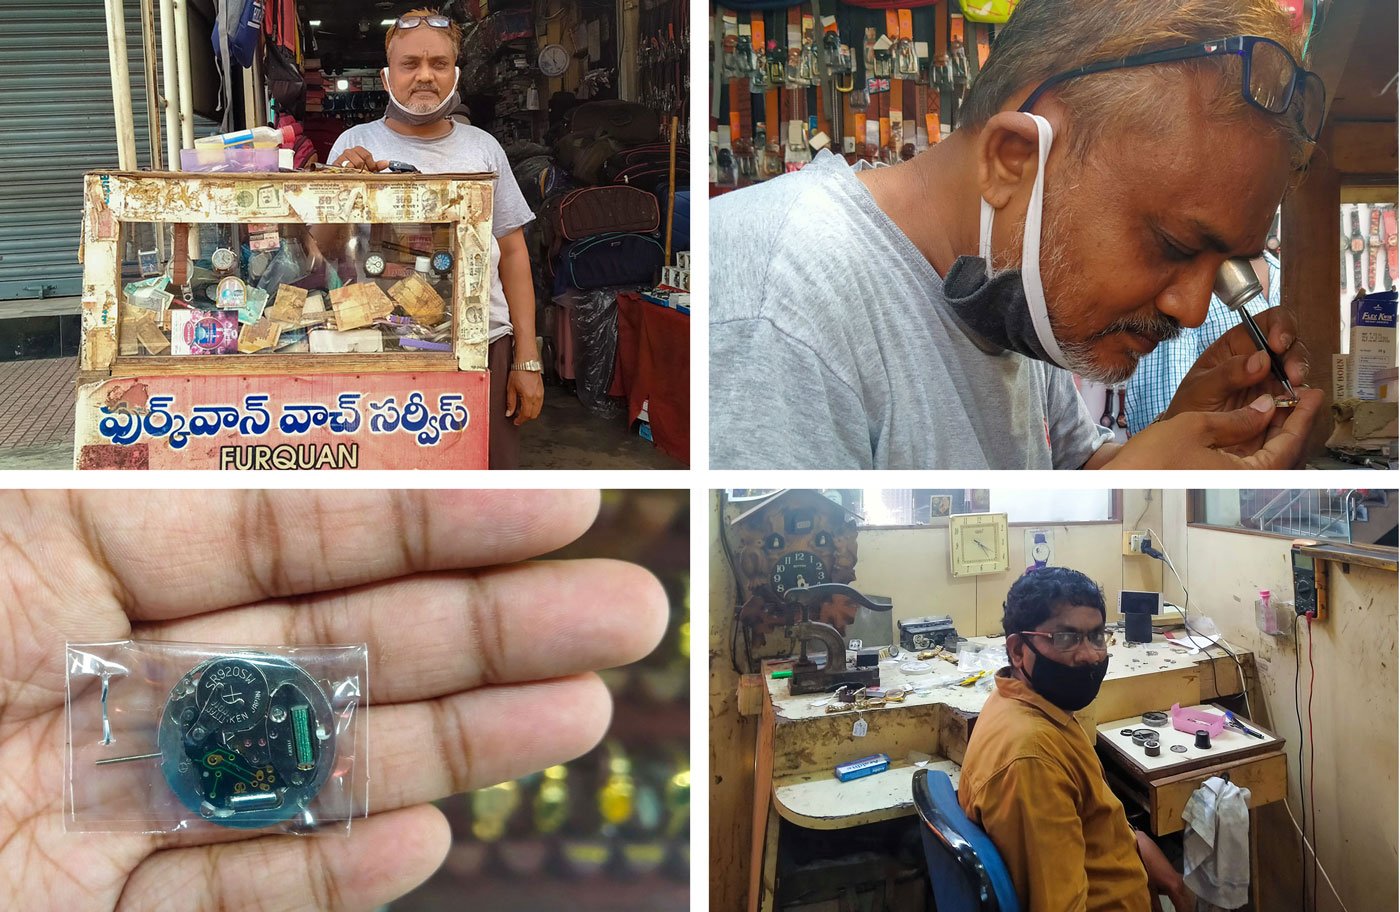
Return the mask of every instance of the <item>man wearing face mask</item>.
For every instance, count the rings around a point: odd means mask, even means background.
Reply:
[[[839,157],[823,151],[803,170],[715,199],[711,211],[711,466],[717,468],[1043,469],[1048,468],[1288,468],[1299,461],[1322,394],[1305,389],[1296,408],[1276,408],[1269,360],[1237,325],[1203,353],[1158,421],[1122,446],[1102,441],[1070,374],[1119,386],[1154,345],[1204,321],[1216,273],[1227,258],[1258,254],[1286,184],[1304,163],[1322,122],[1321,82],[1297,66],[1303,40],[1273,0],[1022,0],[970,89],[957,131],[907,163],[856,173]],[[1260,315],[1259,323],[1294,384],[1302,383],[1308,366],[1291,317],[1276,308]]]
[[[381,172],[393,161],[407,162],[425,173],[495,172],[489,340],[490,396],[489,462],[491,468],[517,468],[519,461],[519,426],[539,415],[543,399],[542,366],[536,341],[534,286],[523,228],[534,216],[519,189],[503,149],[491,134],[451,118],[460,101],[457,86],[460,72],[455,63],[460,52],[461,34],[456,22],[432,10],[418,9],[400,16],[385,34],[388,65],[381,74],[390,99],[384,119],[351,127],[337,139],[327,160],[332,165]]]
[[[1195,910],[1194,897],[1153,841],[1129,826],[1122,803],[1109,789],[1091,739],[1072,714],[1088,706],[1097,695],[1109,665],[1102,590],[1084,574],[1068,568],[1050,567],[1030,571],[1010,587],[1004,606],[1003,622],[1010,666],[999,671],[967,747],[958,793],[962,810],[988,834],[1006,864],[1024,912],[1062,912],[1066,910],[1160,910],[1157,894],[1165,892],[1177,910]]]

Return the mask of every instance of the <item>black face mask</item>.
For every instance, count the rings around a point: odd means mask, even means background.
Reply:
[[[1040,695],[1057,707],[1068,712],[1074,712],[1084,708],[1096,698],[1108,668],[1109,657],[1105,656],[1102,662],[1086,666],[1070,666],[1050,659],[1032,645],[1032,638],[1024,638],[1027,647],[1039,657],[1029,676],[1030,686]]]
[[[1006,270],[989,280],[986,276],[985,262],[982,258],[964,255],[957,258],[944,279],[944,295],[954,316],[981,349],[993,353],[1008,351],[1054,365],[1055,361],[1047,354],[1036,333],[1019,268]]]

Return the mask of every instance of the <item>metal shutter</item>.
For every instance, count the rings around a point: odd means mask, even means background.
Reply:
[[[76,260],[81,218],[81,175],[89,170],[118,167],[104,6],[100,1],[57,0],[43,5],[17,0],[0,0],[0,300],[81,294],[81,266]],[[150,167],[139,0],[124,3],[139,168]]]

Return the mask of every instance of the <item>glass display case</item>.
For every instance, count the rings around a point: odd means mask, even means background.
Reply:
[[[487,448],[487,353],[492,266],[491,201],[493,175],[384,175],[361,173],[217,174],[96,172],[86,176],[82,255],[84,276],[75,459],[78,468],[484,468]]]

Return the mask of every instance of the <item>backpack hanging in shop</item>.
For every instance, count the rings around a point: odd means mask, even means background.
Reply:
[[[265,10],[261,0],[244,0],[236,17],[228,14],[239,5],[239,0],[219,0],[216,10],[216,20],[211,40],[214,53],[222,58],[225,53],[244,68],[251,66],[255,58],[260,34],[264,28]],[[225,30],[220,27],[225,22],[233,23],[227,31],[228,39],[225,46],[224,40]]]
[[[263,26],[265,11],[261,0],[215,0],[215,26],[211,36],[216,65],[220,78],[219,106],[222,113],[221,129],[232,130],[233,62],[241,68],[251,66],[256,54]]]
[[[306,88],[301,67],[300,29],[295,4],[289,0],[272,0],[272,7],[265,21],[269,36],[264,63],[266,85],[278,111],[292,114],[299,118],[303,116]]]

